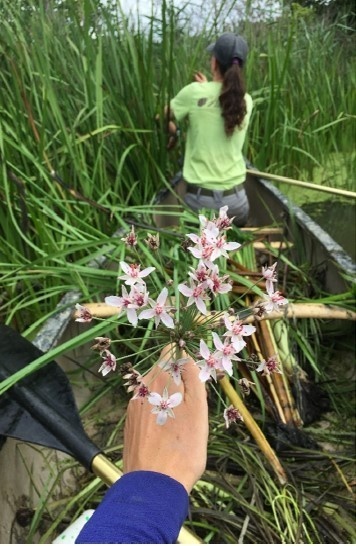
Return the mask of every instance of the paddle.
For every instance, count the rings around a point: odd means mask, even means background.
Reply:
[[[65,452],[73,457],[89,470],[101,477],[109,486],[121,476],[121,472],[102,454],[100,448],[93,443],[85,433],[77,410],[72,390],[66,375],[56,362],[52,361],[38,371],[26,377],[0,397],[0,434]],[[43,354],[40,350],[14,330],[4,325],[0,325],[0,377],[1,381],[18,371]]]
[[[103,480],[106,484],[111,485],[121,477],[121,471],[102,454],[100,448],[95,445],[85,433],[76,406],[72,390],[66,375],[56,362],[52,361],[38,371],[24,378],[0,397],[0,436],[10,437],[62,451],[73,457]],[[18,333],[5,325],[0,325],[0,382],[18,371],[43,354],[40,350]],[[182,544],[200,543],[192,533],[183,528],[178,538],[178,542]]]

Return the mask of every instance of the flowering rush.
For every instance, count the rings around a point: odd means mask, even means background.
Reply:
[[[210,312],[217,298],[224,297],[232,291],[232,281],[228,274],[219,272],[230,253],[238,251],[240,243],[228,241],[227,234],[233,220],[227,216],[228,207],[222,207],[217,218],[209,219],[200,214],[200,232],[187,234],[188,243],[184,246],[193,259],[184,279],[175,286],[171,280],[167,280],[167,272],[162,277],[161,286],[157,285],[160,275],[155,267],[146,267],[137,260],[120,260],[119,280],[119,295],[112,295],[105,298],[105,303],[116,308],[119,317],[126,319],[137,331],[133,337],[137,337],[139,329],[147,329],[147,322],[152,322],[149,337],[156,337],[160,343],[170,344],[175,347],[169,355],[157,363],[157,373],[166,372],[167,384],[162,393],[151,392],[149,382],[145,382],[145,372],[130,368],[130,373],[125,372],[126,386],[135,399],[146,399],[153,407],[151,411],[155,414],[157,424],[162,425],[175,416],[173,411],[182,401],[182,394],[171,390],[180,385],[186,362],[182,349],[193,358],[198,369],[201,382],[215,381],[223,375],[232,376],[242,360],[241,352],[246,348],[248,338],[256,332],[255,326],[248,324],[231,308],[217,314],[219,319],[214,321]],[[289,302],[275,287],[277,280],[276,263],[262,267],[261,277],[266,282],[266,294],[248,313],[262,316],[285,305]],[[100,352],[102,363],[99,371],[104,375],[115,370],[120,359],[107,349],[113,345],[107,338],[98,338],[94,347]],[[262,375],[281,372],[275,356],[255,364],[255,370]],[[130,255],[138,256],[139,242],[133,226],[128,236],[122,239],[130,250]],[[159,253],[162,243],[157,236],[146,234],[145,242],[151,252]],[[228,407],[224,414],[226,425],[242,418],[235,408]],[[78,321],[87,322],[92,319],[89,310],[77,304]],[[249,392],[250,381],[240,378],[239,383],[245,394]],[[154,283],[150,276],[155,270]]]

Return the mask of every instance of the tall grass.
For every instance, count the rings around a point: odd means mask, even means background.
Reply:
[[[187,22],[187,8],[178,11],[166,2],[161,2],[161,9],[144,22],[138,19],[135,25],[123,13],[119,6],[101,5],[85,0],[81,8],[74,2],[61,11],[30,2],[28,9],[20,9],[20,2],[5,3],[0,41],[0,106],[1,110],[0,131],[1,174],[0,181],[0,258],[5,276],[2,280],[4,309],[1,314],[11,321],[16,316],[19,328],[25,326],[26,320],[20,317],[20,294],[26,293],[25,306],[39,314],[54,305],[59,289],[93,284],[75,264],[79,260],[85,265],[95,247],[114,231],[121,215],[129,206],[150,205],[155,194],[178,169],[184,142],[173,153],[167,154],[164,122],[158,127],[155,119],[171,96],[192,79],[196,69],[209,71],[205,47],[223,28],[220,16],[224,8],[234,14],[234,2],[223,2],[213,21],[197,34]],[[337,156],[336,164],[345,161],[347,173],[352,174],[350,155],[353,139],[355,100],[353,80],[355,73],[350,41],[350,31],[343,26],[343,19],[331,24],[301,15],[287,15],[272,23],[244,23],[235,29],[243,32],[250,44],[250,56],[246,71],[248,87],[254,98],[255,104],[246,151],[247,157],[259,168],[294,176],[307,173],[312,177],[314,167],[328,165],[327,184],[333,184],[331,157]],[[40,293],[47,294],[40,304]],[[208,21],[203,11],[201,21]]]

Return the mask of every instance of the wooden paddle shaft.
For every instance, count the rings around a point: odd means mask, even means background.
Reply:
[[[306,182],[278,175],[275,175],[268,173],[252,169],[247,169],[247,173],[251,175],[259,178],[263,178],[274,181],[279,181],[288,184],[315,190],[334,194],[347,197],[356,198],[356,193],[348,190],[344,190],[339,188],[334,188],[327,186],[317,184],[310,182]]]
[[[319,303],[290,303],[279,311],[274,311],[263,317],[262,320],[265,319],[270,320],[284,318],[304,318],[327,319],[336,319],[356,321],[356,313],[338,306],[332,305],[327,305]],[[81,304],[88,309],[94,317],[103,318],[107,318],[117,316],[121,312],[119,308],[108,305],[104,303],[86,303]],[[253,322],[255,317],[252,315],[243,322]],[[79,315],[78,311],[75,311],[73,315],[76,319]]]

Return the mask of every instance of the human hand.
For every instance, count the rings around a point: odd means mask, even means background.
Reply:
[[[207,82],[208,81],[206,76],[201,72],[198,72],[194,74],[194,80],[199,83]]]
[[[137,470],[143,470],[159,472],[167,475],[181,483],[189,494],[195,483],[200,478],[206,467],[208,430],[208,410],[205,386],[199,379],[199,369],[189,356],[182,372],[182,383],[177,387],[167,372],[156,366],[145,376],[145,383],[151,392],[162,394],[164,388],[167,387],[170,395],[174,392],[181,392],[183,399],[180,405],[174,408],[175,419],[169,418],[165,425],[161,426],[156,423],[156,416],[151,413],[152,406],[148,403],[147,399],[133,399],[129,402],[125,426],[123,460],[125,473]],[[162,351],[160,360],[166,359],[174,349],[170,344]]]

